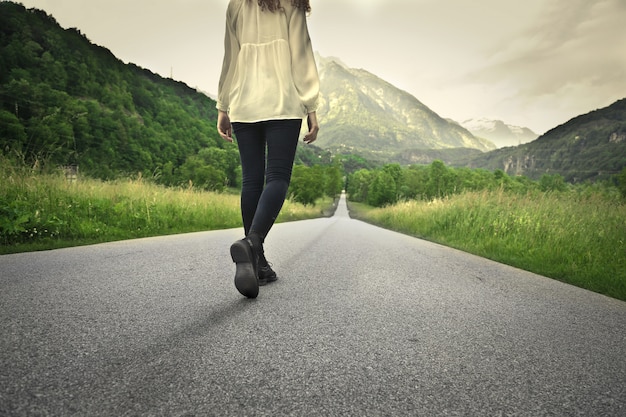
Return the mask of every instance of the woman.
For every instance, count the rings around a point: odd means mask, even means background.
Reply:
[[[227,10],[225,41],[225,52],[218,92],[218,132],[227,141],[233,142],[232,132],[236,136],[242,167],[241,211],[246,238],[233,243],[230,249],[232,260],[236,263],[235,286],[242,295],[254,299],[258,294],[260,286],[277,279],[276,273],[272,270],[264,255],[263,244],[283,205],[289,184],[303,117],[307,117],[309,131],[304,137],[304,142],[311,143],[316,140],[319,128],[316,113],[319,90],[319,80],[306,20],[306,13],[310,11],[309,0],[230,0]]]

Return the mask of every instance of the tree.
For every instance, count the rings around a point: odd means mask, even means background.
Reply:
[[[317,199],[323,197],[323,186],[320,186],[320,182],[324,181],[323,176],[319,175],[321,171],[320,169],[310,168],[303,165],[295,165],[293,169],[288,195],[295,201],[305,205],[313,205]]]
[[[340,194],[343,188],[343,184],[342,173],[340,168],[337,163],[333,164],[333,165],[326,167],[325,174],[325,183],[324,194],[332,198],[333,198]]]
[[[397,202],[396,184],[391,174],[387,171],[385,169],[375,172],[368,197],[367,201],[371,206],[380,207]]]
[[[403,183],[402,196],[405,198],[413,198],[420,199],[425,198],[426,192],[426,187],[428,183],[429,176],[428,167],[418,165],[414,165],[405,170],[403,174]]]
[[[180,169],[180,177],[183,182],[190,182],[201,189],[217,191],[222,191],[224,188],[227,181],[227,178],[225,173],[216,167],[209,165],[198,155],[194,155],[187,158],[187,159]]]
[[[543,174],[540,180],[539,184],[541,190],[545,192],[552,191],[564,191],[567,189],[567,185],[564,180],[564,179],[561,175],[557,174],[552,175],[548,174]]]
[[[226,178],[226,186],[232,186],[239,183],[239,174],[237,169],[239,166],[239,157],[237,149],[233,146],[226,149],[211,147],[202,149],[198,153],[198,157],[203,161],[205,165],[211,166],[225,174]]]
[[[450,177],[448,169],[441,160],[436,160],[431,163],[429,171],[429,179],[426,191],[427,198],[431,199],[445,197],[450,191],[448,186],[450,182]]]
[[[361,202],[367,202],[370,183],[372,175],[372,172],[366,169],[361,169],[348,176],[347,187],[346,191],[350,200],[350,201]]]
[[[0,109],[0,152],[17,151],[21,153],[22,147],[27,140],[27,136],[24,127],[15,114]]]

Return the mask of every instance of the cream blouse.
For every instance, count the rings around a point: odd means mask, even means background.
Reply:
[[[255,0],[230,0],[227,10],[224,60],[218,90],[217,109],[229,112],[230,122],[255,122],[265,120],[288,119],[302,118],[311,112],[316,111],[319,92],[319,79],[307,26],[305,11],[292,6],[289,0],[282,0],[282,10],[274,12],[262,11]]]

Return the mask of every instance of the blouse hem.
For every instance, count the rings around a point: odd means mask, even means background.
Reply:
[[[231,118],[231,123],[256,123],[265,121],[282,120],[303,120],[304,116],[283,115],[285,116],[276,116],[268,117],[257,119],[250,119],[252,120],[236,118]]]

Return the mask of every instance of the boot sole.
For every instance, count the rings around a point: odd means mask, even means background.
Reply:
[[[257,298],[259,291],[259,285],[253,264],[253,254],[249,245],[242,241],[237,241],[231,245],[230,251],[233,262],[236,264],[236,271],[234,280],[236,289],[243,295],[249,298]]]

